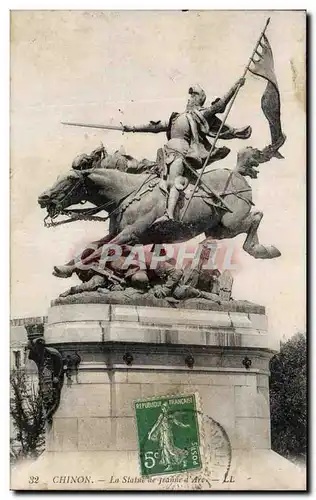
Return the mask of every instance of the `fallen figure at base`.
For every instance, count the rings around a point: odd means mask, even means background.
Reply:
[[[67,298],[72,297],[71,303],[77,299],[79,303],[82,295],[93,294],[94,298],[98,296],[119,299],[123,302],[141,298],[155,303],[155,299],[163,300],[170,304],[184,301],[190,299],[203,299],[217,304],[231,299],[232,278],[226,270],[222,275],[218,269],[202,269],[202,263],[206,261],[202,257],[198,266],[192,268],[189,263],[184,269],[177,269],[172,259],[159,262],[155,269],[151,269],[150,263],[153,255],[151,251],[145,252],[145,265],[132,264],[124,267],[124,262],[129,252],[126,246],[121,257],[114,261],[108,261],[100,267],[99,263],[95,262],[89,269],[82,269],[78,266],[75,272],[82,283],[73,287],[61,294],[58,303],[68,302]]]

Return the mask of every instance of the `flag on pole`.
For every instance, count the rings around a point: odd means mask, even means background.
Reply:
[[[261,106],[264,114],[268,121],[271,135],[271,143],[270,147],[273,152],[273,156],[277,158],[284,158],[277,150],[284,144],[286,138],[282,131],[281,122],[280,100],[280,96],[277,79],[275,74],[273,54],[270,44],[265,34],[263,34],[258,47],[262,48],[260,53],[257,49],[249,67],[249,71],[255,75],[263,78],[267,81],[267,85],[261,99]]]

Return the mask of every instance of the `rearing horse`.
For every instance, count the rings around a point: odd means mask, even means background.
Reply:
[[[39,196],[38,201],[41,207],[47,209],[48,215],[55,216],[66,208],[83,201],[89,201],[97,207],[106,207],[109,214],[109,233],[105,238],[93,243],[100,249],[82,260],[82,264],[88,264],[94,260],[101,251],[101,246],[106,243],[121,245],[171,243],[186,241],[203,233],[208,237],[215,239],[229,239],[243,233],[247,235],[242,248],[255,258],[270,259],[281,255],[278,249],[271,245],[266,246],[259,242],[257,230],[263,215],[262,211],[252,210],[252,189],[237,169],[213,169],[203,174],[203,184],[210,186],[224,199],[229,211],[222,206],[216,197],[212,197],[203,187],[197,190],[181,222],[175,220],[153,224],[164,213],[166,204],[166,195],[159,186],[159,177],[154,174],[132,174],[106,168],[95,168],[80,171],[71,170],[65,175],[58,178],[54,185]],[[177,211],[177,219],[181,220],[185,203],[193,189],[193,184],[190,183],[179,201]],[[75,268],[73,260],[64,266],[55,266],[55,274],[59,276],[70,276]]]

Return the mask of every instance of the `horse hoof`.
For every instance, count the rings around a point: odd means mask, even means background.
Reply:
[[[245,248],[244,246],[244,250],[256,259],[272,259],[281,256],[281,252],[274,246],[272,245],[268,246],[260,245],[256,245],[256,246],[249,248]]]
[[[269,254],[269,258],[276,258],[281,256],[281,252],[274,246],[273,245],[266,247]]]
[[[269,246],[259,245],[258,247],[254,249],[253,254],[254,257],[258,259],[270,259],[275,258],[281,256],[281,252],[275,247],[273,245]]]
[[[72,276],[74,269],[74,267],[72,266],[68,266],[62,265],[64,266],[54,266],[54,270],[52,274],[57,277],[63,278],[67,278]]]

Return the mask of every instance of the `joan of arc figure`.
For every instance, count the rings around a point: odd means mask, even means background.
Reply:
[[[201,168],[209,154],[212,145],[207,137],[215,137],[222,123],[216,114],[224,112],[237,89],[245,83],[245,79],[240,79],[236,83],[224,97],[216,99],[210,107],[203,107],[207,96],[204,91],[198,84],[189,88],[189,96],[185,112],[179,113],[173,112],[167,122],[160,121],[138,126],[123,125],[123,131],[128,132],[149,132],[153,133],[166,132],[168,141],[164,147],[164,161],[167,172],[166,177],[169,194],[166,214],[158,220],[173,219],[176,205],[179,197],[179,192],[187,186],[186,170],[185,166],[187,162],[196,169]],[[227,140],[235,138],[242,139],[248,139],[252,131],[250,126],[236,129],[226,124],[222,128],[219,138]],[[214,149],[209,159],[209,163],[225,158],[231,150],[225,146]]]

